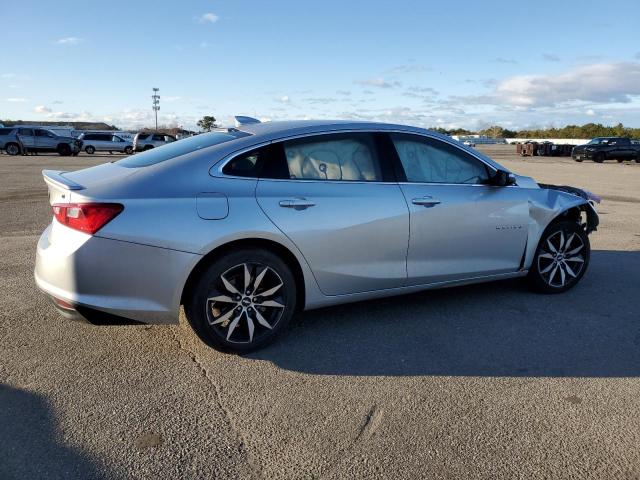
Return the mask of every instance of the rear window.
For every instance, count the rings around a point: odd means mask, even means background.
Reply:
[[[190,153],[205,148],[244,137],[249,135],[248,133],[239,131],[227,132],[216,132],[198,135],[166,144],[162,146],[139,153],[121,160],[116,163],[122,166],[130,168],[144,167],[156,164],[178,156]]]
[[[148,138],[149,136],[149,134],[147,134],[139,133],[138,135],[138,139],[140,140],[144,140]]]

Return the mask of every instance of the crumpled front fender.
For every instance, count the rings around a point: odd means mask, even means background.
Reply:
[[[552,221],[559,218],[565,217],[583,225],[587,233],[595,230],[599,222],[598,216],[593,205],[587,200],[579,196],[560,190],[552,188],[529,189],[529,222],[528,237],[523,268],[529,269],[542,234]]]

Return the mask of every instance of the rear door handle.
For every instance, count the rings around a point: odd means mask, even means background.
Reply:
[[[297,199],[288,199],[279,201],[279,206],[284,208],[305,209],[317,205],[313,202],[305,199],[295,198]]]
[[[430,196],[424,196],[426,197],[421,197],[412,199],[412,203],[415,205],[429,206],[433,206],[441,203],[441,201],[437,199]]]

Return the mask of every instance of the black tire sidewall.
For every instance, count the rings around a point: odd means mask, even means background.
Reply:
[[[536,249],[528,276],[528,278],[534,288],[541,292],[554,294],[564,292],[572,288],[579,283],[586,272],[588,268],[590,260],[590,244],[588,236],[582,227],[575,222],[571,221],[558,221],[549,225],[543,234]],[[584,261],[583,268],[576,278],[573,279],[563,287],[555,287],[548,285],[540,273],[538,267],[538,256],[543,245],[549,237],[560,230],[564,231],[565,235],[575,233],[580,236],[585,246]]]
[[[6,149],[8,155],[15,156],[19,155],[21,150],[19,145],[18,145],[14,143],[11,143],[6,146],[5,147],[5,151]],[[8,149],[12,147],[14,147],[16,148],[15,153],[10,153]]]
[[[295,278],[290,269],[280,257],[269,251],[256,248],[244,248],[233,252],[227,253],[211,264],[202,272],[193,289],[190,298],[185,301],[185,314],[191,326],[200,339],[210,346],[217,350],[230,353],[247,353],[263,346],[270,342],[288,325],[296,310],[296,291]],[[226,270],[243,263],[259,263],[268,266],[277,272],[284,284],[285,309],[278,323],[265,335],[249,344],[240,344],[229,342],[220,336],[209,326],[206,313],[206,301],[211,292],[210,287]]]
[[[95,148],[91,146],[87,146],[86,148],[85,146],[85,152],[88,154],[94,154],[95,152]]]
[[[66,144],[62,144],[58,146],[57,151],[60,156],[70,156],[72,152],[72,150],[70,146]]]

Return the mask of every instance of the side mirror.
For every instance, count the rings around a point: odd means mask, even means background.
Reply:
[[[508,186],[516,184],[515,176],[511,173],[501,170],[497,170],[493,177],[490,180],[490,184],[496,186]]]

